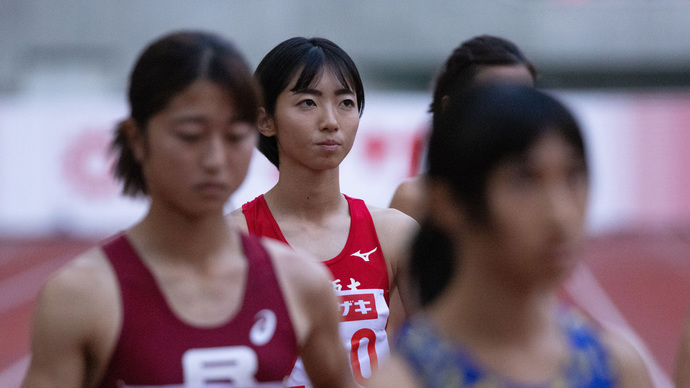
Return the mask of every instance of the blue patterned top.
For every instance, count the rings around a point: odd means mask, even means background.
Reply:
[[[406,323],[397,336],[396,349],[399,355],[404,359],[424,386],[430,388],[470,387],[479,388],[596,388],[615,387],[616,377],[607,351],[603,345],[596,330],[586,323],[585,319],[573,311],[564,309],[559,314],[559,323],[569,342],[571,357],[556,379],[537,385],[526,385],[512,382],[483,366],[466,350],[441,338],[432,323],[428,319],[416,318]]]

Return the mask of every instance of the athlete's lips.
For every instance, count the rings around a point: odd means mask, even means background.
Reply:
[[[327,139],[317,143],[317,146],[326,151],[329,152],[337,151],[340,147],[342,143],[334,139]]]
[[[328,146],[337,146],[341,145],[341,142],[338,141],[333,139],[328,139],[317,143],[317,145]]]
[[[220,195],[226,195],[228,191],[228,187],[226,184],[218,182],[203,182],[195,185],[195,189],[203,194],[215,196]]]

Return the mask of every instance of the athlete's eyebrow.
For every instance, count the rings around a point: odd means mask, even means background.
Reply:
[[[172,120],[173,124],[192,123],[200,123],[205,121],[205,119],[202,115],[194,113],[180,113],[180,114],[173,116]]]
[[[308,88],[303,88],[290,90],[295,94],[309,94],[318,96],[322,96],[323,94],[322,92],[316,89],[310,88],[306,87]],[[335,95],[354,94],[354,92],[348,88],[344,88],[336,90]]]
[[[173,124],[184,124],[191,123],[195,124],[204,123],[208,121],[207,117],[199,113],[183,112],[173,116],[172,121]],[[234,116],[228,118],[227,122],[230,124],[233,124],[244,121],[242,118],[236,115],[232,115]]]
[[[348,88],[344,88],[337,90],[335,94],[338,95],[350,94],[354,95],[354,92]]]
[[[320,91],[315,89],[309,88],[299,88],[301,89],[296,89],[290,90],[295,94],[309,94],[314,95],[321,96],[324,94]]]

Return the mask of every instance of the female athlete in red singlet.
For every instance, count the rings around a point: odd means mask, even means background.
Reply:
[[[254,234],[271,237],[286,242],[298,251],[307,251],[322,261],[333,274],[333,286],[340,298],[341,323],[340,330],[356,381],[362,385],[388,357],[389,351],[386,331],[390,296],[401,283],[402,258],[410,238],[417,228],[416,221],[396,210],[367,206],[363,201],[343,195],[340,190],[339,167],[353,145],[364,103],[364,91],[357,68],[349,56],[337,45],[327,39],[298,37],[284,41],[268,53],[258,65],[255,75],[263,89],[264,99],[259,118],[259,150],[280,170],[277,184],[267,192],[229,215],[232,223]],[[290,386],[310,385],[299,361],[289,381]]]

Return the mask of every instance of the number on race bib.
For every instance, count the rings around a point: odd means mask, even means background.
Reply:
[[[254,377],[258,369],[258,359],[256,354],[253,349],[245,346],[236,346],[232,347],[191,349],[185,352],[182,358],[183,369],[185,384],[191,386],[203,386],[210,382],[229,382],[248,385],[256,382]]]
[[[354,376],[358,384],[365,385],[367,379],[363,375],[360,361],[359,350],[362,340],[367,340],[367,353],[370,365],[370,369],[372,373],[378,369],[378,359],[375,346],[376,344],[376,335],[374,331],[368,328],[362,328],[354,333],[351,340],[351,346],[350,359]]]

